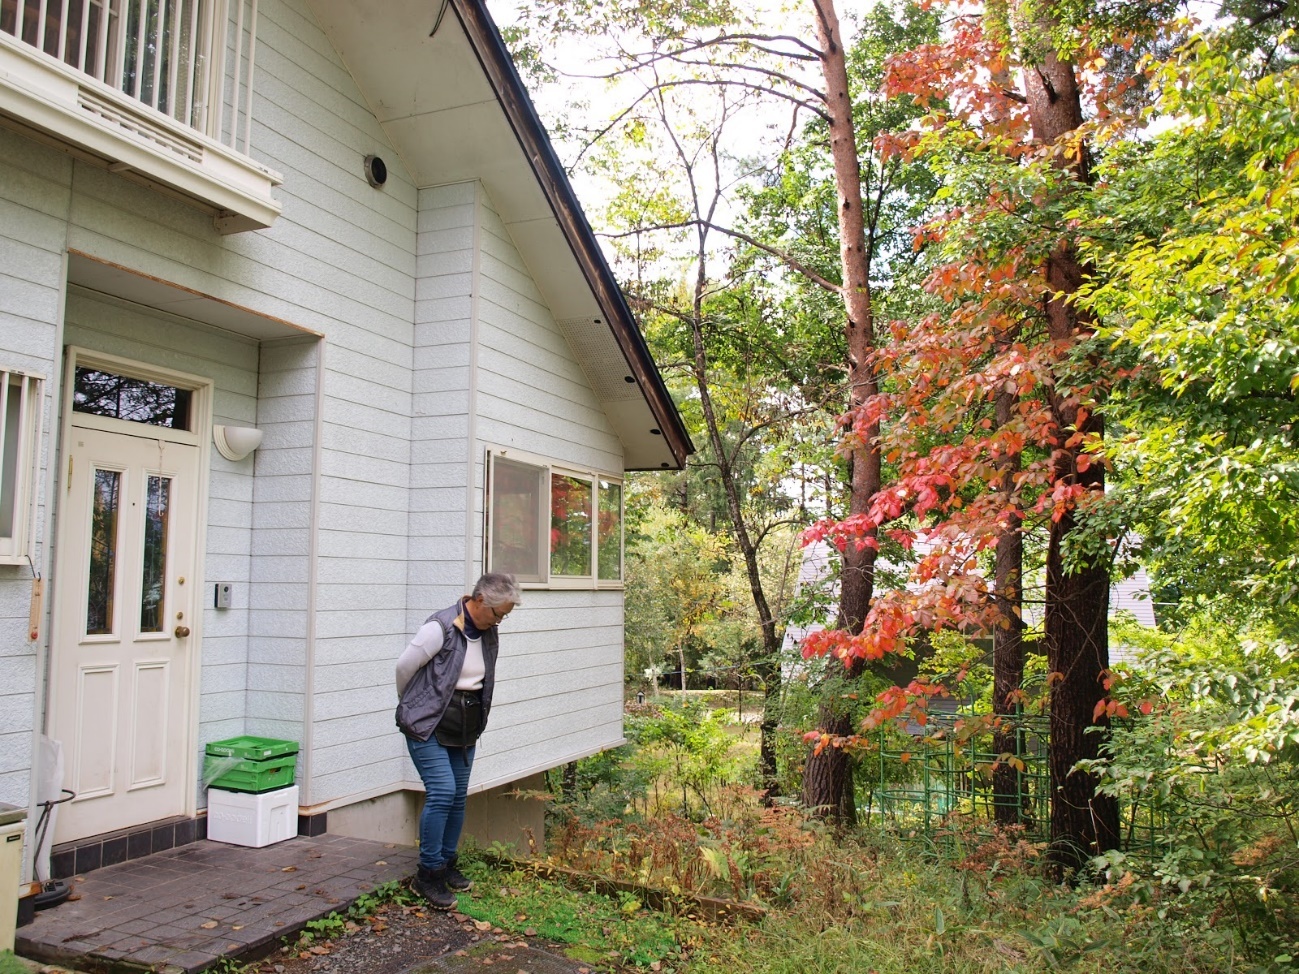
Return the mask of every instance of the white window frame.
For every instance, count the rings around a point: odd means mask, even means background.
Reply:
[[[9,412],[10,389],[16,386],[19,391],[17,398],[18,414],[15,425],[17,440],[12,469],[9,474],[12,478],[10,498],[12,505],[12,531],[0,536],[0,565],[27,564],[29,560],[36,496],[35,458],[41,441],[44,399],[44,376],[0,367],[0,476],[4,476],[3,457],[12,445],[6,442],[11,419]]]
[[[510,448],[489,447],[486,452],[483,547],[483,563],[487,572],[498,570],[492,563],[493,498],[496,494],[495,485],[496,459],[500,459],[540,469],[546,492],[541,500],[538,528],[538,545],[544,553],[543,564],[544,572],[536,576],[518,576],[520,587],[526,589],[581,590],[620,590],[624,588],[625,555],[625,477],[621,474],[565,463]],[[549,513],[552,509],[552,487],[555,474],[585,481],[590,485],[592,509],[590,574],[582,576],[566,576],[553,574],[550,569],[551,558]],[[615,483],[620,487],[619,532],[619,578],[615,580],[599,579],[599,489],[601,481]]]

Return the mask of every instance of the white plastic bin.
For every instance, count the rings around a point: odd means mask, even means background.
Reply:
[[[0,802],[0,951],[12,950],[14,946],[25,831],[26,809]]]
[[[258,848],[293,837],[297,830],[298,802],[299,790],[297,784],[286,788],[260,793],[242,793],[213,788],[208,788],[207,838],[213,841]]]

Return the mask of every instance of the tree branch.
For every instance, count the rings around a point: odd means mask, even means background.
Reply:
[[[708,223],[708,228],[742,241],[776,258],[793,270],[828,292],[835,295],[840,295],[844,292],[842,286],[828,280],[788,253],[764,243],[749,235],[740,231],[717,224]],[[621,239],[645,232],[685,229],[707,221],[697,220],[689,220],[676,223],[660,224],[647,227],[640,227],[626,232],[599,234],[609,239]]]

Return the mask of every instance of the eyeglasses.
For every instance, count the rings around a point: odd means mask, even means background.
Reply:
[[[498,624],[502,622],[509,616],[510,612],[501,613],[494,607],[490,606],[486,606],[492,614],[496,623]]]

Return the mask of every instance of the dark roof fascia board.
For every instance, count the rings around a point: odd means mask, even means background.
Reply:
[[[680,469],[685,465],[686,457],[696,450],[592,230],[502,38],[482,0],[450,0],[453,7],[560,226],[645,398]]]

